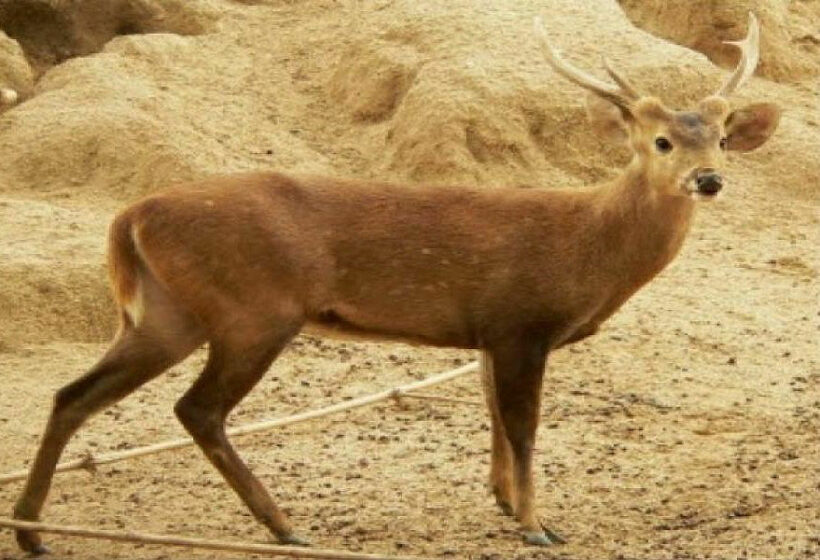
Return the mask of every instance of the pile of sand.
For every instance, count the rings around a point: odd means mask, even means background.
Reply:
[[[84,0],[80,2],[60,0],[4,0],[0,5],[0,21],[6,34],[14,38],[22,47],[36,75],[40,75],[55,65],[73,57],[88,55],[98,51],[115,36],[166,32],[181,34],[198,34],[208,30],[216,16],[204,1],[185,2],[178,0]]]
[[[738,53],[736,47],[723,43],[741,37],[748,23],[748,12],[756,13],[761,23],[761,58],[757,74],[779,81],[791,83],[809,80],[820,76],[820,3],[813,1],[763,0],[737,0],[730,2],[719,0],[698,0],[683,2],[669,2],[662,0],[618,0],[628,17],[637,25],[652,33],[706,54],[713,63],[729,68],[738,62]]]

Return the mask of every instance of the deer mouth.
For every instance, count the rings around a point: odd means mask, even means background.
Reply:
[[[684,188],[685,191],[691,199],[701,201],[712,201],[718,198],[720,194],[721,190],[702,190],[697,188],[690,184],[687,184]]]
[[[718,192],[710,193],[705,193],[697,190],[689,191],[689,195],[692,199],[704,201],[711,201],[717,199],[719,194]]]

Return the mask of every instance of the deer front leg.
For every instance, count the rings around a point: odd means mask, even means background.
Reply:
[[[551,539],[552,532],[544,532],[538,520],[534,503],[535,497],[532,464],[535,436],[539,420],[541,388],[547,353],[546,345],[542,339],[529,336],[521,336],[495,345],[489,349],[495,386],[498,411],[511,449],[515,512],[520,522],[524,539],[530,545],[551,545],[558,539]]]
[[[482,383],[491,421],[492,438],[491,445],[491,464],[489,482],[490,488],[498,505],[504,514],[511,516],[515,513],[513,505],[515,501],[513,491],[512,468],[512,458],[510,445],[505,432],[498,408],[495,383],[493,376],[491,355],[483,351],[480,359]]]

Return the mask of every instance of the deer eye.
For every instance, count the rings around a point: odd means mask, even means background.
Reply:
[[[727,149],[728,145],[728,138],[726,137],[722,137],[724,138],[721,138],[719,143],[720,149],[725,151]]]
[[[662,153],[666,153],[670,152],[673,148],[672,144],[667,138],[663,137],[658,137],[655,141],[656,148]]]

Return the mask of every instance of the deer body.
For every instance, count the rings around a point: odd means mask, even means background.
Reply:
[[[282,321],[283,306],[289,322],[329,334],[356,335],[452,347],[477,348],[518,328],[539,329],[554,347],[601,323],[677,254],[687,230],[695,204],[690,199],[646,197],[645,184],[628,176],[589,190],[492,190],[458,187],[413,187],[320,178],[298,178],[276,173],[259,173],[219,178],[157,194],[129,208],[115,220],[111,231],[128,230],[128,235],[112,236],[112,254],[139,261],[137,277],[114,276],[115,285],[139,284],[139,275],[151,274],[187,312],[200,318],[205,331],[225,329],[226,318],[245,309],[260,321]],[[137,293],[122,287],[119,300],[126,313]],[[116,244],[136,245],[134,253]]]
[[[544,369],[550,351],[590,335],[637,290],[663,269],[679,252],[699,199],[714,197],[724,184],[718,171],[726,150],[750,151],[766,141],[778,124],[779,110],[772,104],[755,104],[731,112],[725,97],[752,74],[757,57],[758,26],[753,18],[738,67],[716,95],[702,100],[693,112],[671,111],[655,98],[640,96],[628,81],[606,66],[616,86],[592,78],[560,59],[543,36],[546,59],[557,72],[594,93],[598,102],[589,106],[594,120],[629,142],[634,159],[615,180],[585,189],[486,189],[463,187],[412,186],[264,173],[217,177],[155,194],[125,210],[112,222],[108,265],[122,324],[108,352],[82,377],[57,391],[51,417],[14,512],[16,519],[36,520],[42,510],[57,461],[69,438],[90,415],[121,399],[207,342],[210,354],[203,372],[175,406],[175,413],[206,455],[253,513],[283,543],[306,544],[292,532],[288,519],[232,447],[225,434],[225,418],[259,380],[283,348],[305,326],[327,333],[481,349],[485,393],[492,422],[491,488],[503,512],[518,516],[526,542],[546,546],[557,539],[538,522],[534,501],[532,461]],[[32,553],[45,550],[37,532],[18,530],[19,546]]]

